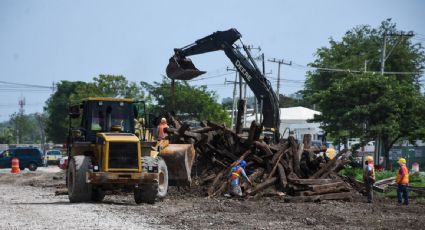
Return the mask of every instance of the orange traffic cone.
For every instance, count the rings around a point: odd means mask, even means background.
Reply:
[[[11,169],[11,173],[18,174],[19,174],[20,170],[19,165],[19,159],[17,158],[12,158],[11,164],[12,163]]]

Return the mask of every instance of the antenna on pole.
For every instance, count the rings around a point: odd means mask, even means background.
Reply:
[[[25,97],[21,96],[21,99],[20,97],[18,104],[20,108],[19,111],[21,113],[25,112],[24,111],[24,107],[26,103],[25,101]]]

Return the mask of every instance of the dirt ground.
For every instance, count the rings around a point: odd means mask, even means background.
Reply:
[[[394,200],[388,199],[375,199],[374,205],[366,204],[363,197],[356,195],[354,202],[347,202],[329,201],[317,203],[284,203],[282,199],[275,197],[268,197],[245,199],[222,198],[212,199],[205,198],[193,190],[179,190],[172,188],[167,198],[152,205],[135,205],[132,194],[108,195],[102,203],[70,204],[66,195],[55,195],[56,189],[64,187],[63,172],[56,167],[51,166],[47,168],[40,168],[35,172],[24,171],[18,175],[11,175],[7,169],[0,170],[0,229],[153,229],[304,229],[423,229],[425,225],[425,205],[412,202],[409,207],[398,206]]]

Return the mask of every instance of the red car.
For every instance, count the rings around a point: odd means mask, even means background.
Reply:
[[[58,165],[59,167],[60,168],[64,170],[66,170],[68,165],[68,156],[65,156],[61,158]]]

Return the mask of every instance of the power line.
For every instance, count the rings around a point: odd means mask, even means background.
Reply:
[[[31,84],[27,84],[11,82],[4,81],[0,81],[0,83],[10,85],[21,86],[33,88],[43,88],[52,90],[54,88],[51,86],[47,86]]]
[[[51,93],[51,91],[49,90],[42,90],[28,89],[23,89],[19,90],[15,89],[0,89],[0,92],[23,92],[23,90],[25,90],[25,94],[27,92],[36,92],[47,93]]]
[[[335,72],[339,72],[358,73],[363,73],[380,74],[380,72],[374,71],[353,70],[349,69],[343,69],[328,67],[322,67],[306,66],[294,63],[293,63],[292,67],[300,67],[306,69],[322,71]],[[406,75],[417,74],[421,74],[424,72],[401,72],[387,71],[389,72],[384,72],[384,75]]]
[[[191,80],[187,80],[190,82],[196,81],[200,81],[202,80],[216,78],[229,75],[233,73],[224,73],[222,74],[221,74],[210,76],[200,78],[196,78]]]

